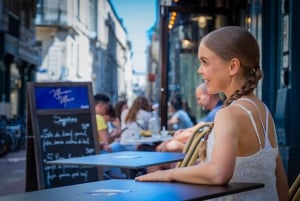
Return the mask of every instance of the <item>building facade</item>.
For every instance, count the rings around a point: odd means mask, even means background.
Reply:
[[[0,107],[0,113],[8,118],[16,115],[25,116],[26,89],[26,82],[35,80],[35,72],[40,63],[40,52],[36,44],[35,35],[34,19],[36,10],[36,0],[22,0],[18,1],[0,0],[0,57],[0,92],[1,96]]]
[[[117,15],[109,0],[89,0],[91,1],[81,0],[76,1],[70,0],[39,0],[37,4],[36,27],[36,34],[38,43],[42,51],[42,63],[39,69],[36,77],[38,81],[85,81],[92,82],[94,93],[102,92],[110,96],[113,102],[120,97],[126,98],[128,89],[130,85],[126,79],[126,73],[131,69],[131,48],[130,43],[127,38],[126,30]]]

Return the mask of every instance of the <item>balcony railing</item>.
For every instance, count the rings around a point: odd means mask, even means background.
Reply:
[[[35,20],[35,24],[38,25],[58,26],[68,26],[67,17],[67,12],[68,11],[57,8],[58,9],[51,9],[39,10],[39,11],[36,16]]]

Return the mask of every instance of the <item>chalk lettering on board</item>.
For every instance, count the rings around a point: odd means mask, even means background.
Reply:
[[[54,181],[68,179],[72,179],[77,178],[86,182],[88,181],[88,169],[92,168],[93,167],[89,167],[82,169],[78,169],[78,165],[77,167],[75,166],[64,165],[64,166],[59,165],[59,167],[56,167],[56,165],[50,165],[52,166],[48,166],[48,168],[44,168],[44,170],[46,174],[46,182],[48,186],[51,186]],[[62,169],[60,173],[56,173],[58,169]]]
[[[75,101],[75,98],[73,97],[69,97],[69,96],[72,92],[72,90],[63,90],[60,88],[55,88],[57,89],[53,89],[49,91],[49,93],[54,95],[52,96],[57,100],[58,100],[61,105],[64,105],[65,108],[69,102]]]
[[[64,178],[70,177],[72,176],[68,173],[62,173],[58,175],[58,177],[60,180]]]
[[[87,171],[82,171],[84,172],[80,172],[80,176],[84,177],[85,179],[85,183],[87,181],[88,173]]]
[[[90,180],[92,176],[89,172],[91,172],[95,167],[79,167],[75,165],[47,165],[45,161],[49,161],[89,155],[95,154],[96,151],[94,146],[90,146],[93,140],[93,139],[89,133],[91,131],[92,127],[91,123],[80,116],[66,115],[51,115],[49,116],[45,116],[45,118],[39,119],[43,126],[40,130],[40,140],[43,154],[44,162],[43,170],[44,174],[44,180],[47,186],[55,186],[64,182],[71,181],[73,178],[77,181],[86,182]],[[69,149],[68,147],[75,145],[74,149]]]
[[[78,123],[78,119],[77,117],[65,116],[67,117],[62,117],[58,115],[54,115],[52,118],[54,124],[65,129],[58,129],[54,128],[53,132],[51,129],[52,127],[50,123],[49,127],[43,128],[40,137],[42,144],[42,151],[47,152],[49,147],[50,148],[54,146],[65,145],[63,144],[69,145],[74,144],[82,145],[86,144],[88,145],[91,143],[89,138],[88,131],[91,127],[90,123],[86,123],[86,122],[80,124],[80,127],[77,128],[76,131],[73,131],[73,127],[69,125],[72,124]],[[87,153],[91,153],[96,150],[94,149],[90,149]]]
[[[90,155],[94,153],[96,151],[92,148],[86,148],[85,150],[87,151],[85,153],[88,155]]]
[[[77,123],[78,121],[79,120],[75,117],[70,117],[62,118],[59,116],[54,116],[54,118],[53,116],[54,120],[53,122],[58,125],[60,125],[64,127],[68,124],[73,123]]]
[[[79,172],[75,172],[73,173],[72,173],[71,177],[72,175],[72,179],[73,179],[79,176]]]
[[[74,132],[74,136],[76,140],[78,138],[81,137],[86,137],[87,136],[86,129],[85,131],[79,132]]]

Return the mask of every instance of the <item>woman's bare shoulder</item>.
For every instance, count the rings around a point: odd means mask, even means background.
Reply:
[[[231,107],[225,107],[220,109],[217,113],[215,117],[214,127],[219,131],[223,131],[221,132],[224,133],[227,131],[229,133],[237,133],[242,130],[245,124],[246,121],[247,123],[247,114],[237,107],[229,106]]]
[[[244,118],[245,114],[240,108],[233,106],[227,106],[229,107],[224,107],[219,110],[216,114],[216,120],[220,119],[222,122],[227,121],[234,121],[235,123],[240,121],[240,118]]]

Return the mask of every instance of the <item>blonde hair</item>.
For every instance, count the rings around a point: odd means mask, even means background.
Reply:
[[[134,101],[128,112],[128,113],[125,119],[125,123],[135,122],[137,114],[138,113],[140,109],[142,109],[146,111],[150,111],[150,105],[148,99],[142,96],[138,96]]]

